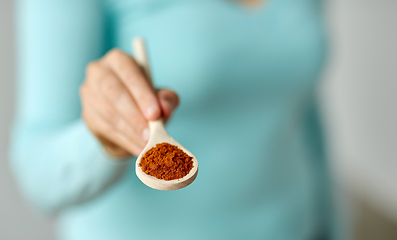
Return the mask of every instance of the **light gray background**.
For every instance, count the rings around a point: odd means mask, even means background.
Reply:
[[[397,181],[397,24],[397,0],[335,0],[330,2],[330,28],[334,44],[327,81],[324,86],[325,94],[325,103],[329,134],[333,159],[336,165],[339,179],[344,185],[377,208],[381,212],[397,220],[397,193],[395,185]]]
[[[8,139],[14,104],[14,54],[13,17],[12,0],[0,0],[0,240],[47,240],[54,239],[52,232],[52,224],[47,220],[32,211],[21,198],[16,189],[15,184],[11,177],[8,167],[7,160]]]
[[[362,234],[357,236],[361,239],[380,239],[378,233],[372,238],[370,234],[362,229],[372,229],[376,232],[383,226],[380,232],[395,231],[395,225],[389,221],[387,231],[384,223],[393,219],[397,220],[397,192],[394,184],[397,180],[397,93],[397,29],[397,0],[330,0],[328,9],[333,47],[329,70],[322,88],[329,143],[338,182],[355,197],[351,205],[359,212],[361,228]],[[52,221],[41,216],[29,208],[18,193],[8,170],[7,157],[8,139],[14,103],[14,49],[12,0],[0,0],[0,240],[30,240],[34,239],[49,240],[54,238]],[[396,239],[390,236],[382,236],[382,239]],[[382,217],[382,221],[375,220]]]

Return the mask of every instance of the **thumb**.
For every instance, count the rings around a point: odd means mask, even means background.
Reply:
[[[157,93],[157,94],[160,104],[163,118],[166,123],[170,117],[179,104],[179,98],[177,94],[173,91],[168,89],[160,89]]]

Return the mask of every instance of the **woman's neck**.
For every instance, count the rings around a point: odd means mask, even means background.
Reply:
[[[267,1],[265,0],[236,0],[250,7],[255,7],[259,6],[262,2]]]

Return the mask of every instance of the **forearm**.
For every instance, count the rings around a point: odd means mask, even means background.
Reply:
[[[106,18],[100,0],[82,0],[60,1],[36,0],[18,0],[16,4],[17,64],[17,103],[11,149],[11,166],[23,193],[35,204],[48,211],[53,211],[89,199],[100,193],[120,176],[126,166],[107,159],[99,144],[88,131],[80,118],[81,111],[78,90],[84,78],[84,69],[89,62],[102,56],[106,51],[108,43],[104,40],[106,35]]]
[[[118,160],[112,159],[105,154],[100,145],[87,129],[82,121],[78,120],[61,128],[49,130],[32,128],[20,123],[15,126],[12,138],[11,161],[11,166],[23,193],[33,204],[48,212],[53,212],[70,205],[85,201],[99,194],[118,179],[129,165],[129,160]]]

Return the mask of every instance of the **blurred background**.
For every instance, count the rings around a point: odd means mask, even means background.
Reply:
[[[339,187],[339,199],[345,207],[345,211],[351,215],[349,226],[352,230],[352,239],[365,240],[397,240],[397,76],[397,0],[330,0],[326,2],[331,46],[331,58],[320,89],[328,139],[328,148],[335,181]],[[21,240],[34,239],[49,240],[54,238],[54,224],[52,219],[45,218],[32,210],[22,199],[8,170],[7,157],[8,139],[14,104],[14,57],[13,0],[0,0],[0,240]]]

